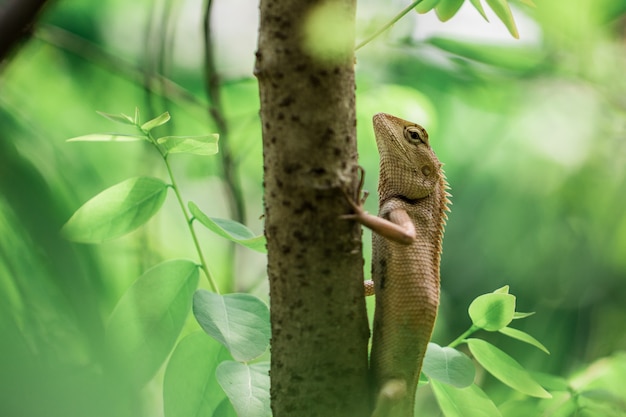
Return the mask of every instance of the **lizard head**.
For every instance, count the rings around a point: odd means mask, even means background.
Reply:
[[[377,145],[380,156],[380,173],[379,192],[382,198],[397,196],[412,200],[427,197],[442,181],[443,174],[440,162],[430,146],[427,132],[422,126],[384,113],[374,115],[373,121]]]

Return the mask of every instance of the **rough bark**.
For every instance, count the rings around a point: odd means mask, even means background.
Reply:
[[[318,0],[261,0],[261,21],[256,70],[260,88],[262,126],[263,124],[265,229],[268,247],[272,333],[271,397],[274,417],[315,416],[351,417],[368,415],[367,384],[367,340],[369,335],[364,302],[360,229],[354,222],[340,219],[340,215],[351,211],[341,190],[355,190],[357,167],[353,53],[326,61],[314,58],[305,51],[303,31],[309,11],[323,3]],[[355,5],[353,0],[333,0],[348,13],[352,32]]]

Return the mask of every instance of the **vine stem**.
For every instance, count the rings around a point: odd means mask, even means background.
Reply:
[[[213,291],[217,294],[220,294],[219,288],[215,280],[208,267],[193,225],[193,219],[189,214],[182,198],[179,187],[178,187],[170,164],[167,155],[157,143],[153,136],[148,132],[144,132],[149,138],[151,142],[155,145],[164,161],[172,185],[170,185],[174,192],[182,212],[184,216],[189,230],[200,261],[200,267],[205,274]]]
[[[415,0],[408,6],[381,28],[373,34],[355,46],[355,51],[359,49],[367,44],[384,32],[392,26],[403,17],[410,12],[413,8],[419,4],[423,0]]]
[[[474,325],[473,325],[468,329],[456,339],[449,344],[448,347],[452,347],[453,348],[464,342],[467,337],[473,333],[480,329],[480,328]]]

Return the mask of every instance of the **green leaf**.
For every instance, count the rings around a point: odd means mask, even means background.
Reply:
[[[163,389],[164,417],[211,416],[227,398],[223,393],[215,376],[215,372],[219,363],[230,356],[223,346],[202,331],[196,331],[183,338],[177,345],[168,362],[165,373]]]
[[[501,417],[501,413],[491,400],[477,385],[473,384],[465,388],[457,388],[440,382],[435,380],[431,380],[432,389],[441,410],[445,417]]]
[[[422,14],[426,13],[434,8],[441,0],[423,0],[415,6],[415,10],[419,13]]]
[[[134,124],[138,126],[139,124],[140,117],[139,112],[139,108],[137,107],[135,107],[134,118],[133,120]]]
[[[486,21],[489,21],[482,6],[481,0],[470,0],[470,2],[476,9]]]
[[[531,374],[536,381],[545,388],[554,391],[560,391],[567,392],[571,391],[570,385],[566,379],[559,376],[557,376],[539,372],[532,372]]]
[[[514,319],[521,319],[526,318],[535,314],[535,312],[515,312],[513,318]]]
[[[513,71],[524,72],[535,70],[545,63],[545,54],[537,48],[525,46],[504,46],[489,44],[478,44],[475,42],[468,42],[456,39],[439,37],[432,37],[427,42],[443,50],[478,62]]]
[[[506,0],[486,0],[487,3],[494,12],[498,17],[505,25],[512,36],[517,39],[519,38],[519,34],[512,14],[508,4]]]
[[[512,294],[498,293],[488,293],[480,296],[473,300],[469,307],[468,312],[474,325],[480,328],[490,331],[496,331],[508,325],[512,320],[515,309],[515,298]]]
[[[509,285],[505,285],[505,286],[499,288],[493,291],[493,293],[502,294],[509,294]]]
[[[168,122],[171,118],[169,112],[165,112],[158,116],[153,119],[150,120],[141,125],[141,130],[147,132],[151,130]]]
[[[219,405],[216,409],[212,415],[212,417],[238,417],[236,412],[232,404],[228,398],[225,398]]]
[[[235,242],[251,249],[262,253],[266,253],[266,241],[263,235],[257,236],[244,225],[232,220],[208,217],[205,213],[203,213],[195,203],[189,201],[188,206],[192,215],[202,224],[210,230],[218,235],[231,241]]]
[[[112,121],[123,124],[135,126],[134,120],[128,116],[123,114],[118,115],[97,111],[98,114]]]
[[[546,347],[536,339],[532,336],[527,333],[520,330],[508,327],[504,327],[499,330],[499,332],[512,338],[516,339],[534,346],[548,354],[551,354]]]
[[[62,232],[69,240],[86,243],[96,243],[122,236],[134,230],[148,221],[161,208],[167,193],[168,185],[159,179],[148,177],[135,177],[117,184],[103,191],[88,201],[79,208],[62,228]]]
[[[266,304],[258,298],[248,294],[232,294],[220,295],[201,289],[194,294],[193,301],[193,312],[198,322],[207,333],[225,346],[236,360],[242,362],[249,361],[263,354],[269,345],[270,331],[269,310]]]
[[[90,134],[72,138],[67,140],[67,142],[86,141],[96,141],[119,142],[127,142],[134,141],[147,140],[146,136],[128,134],[114,133],[104,133],[100,134]]]
[[[187,153],[199,155],[215,155],[218,151],[218,134],[211,134],[213,135],[199,136],[168,136],[160,138],[156,141],[169,153]]]
[[[553,397],[539,385],[525,369],[516,361],[504,352],[486,341],[479,339],[469,338],[466,341],[471,352],[479,363],[490,373],[505,384],[523,393],[534,397],[545,398]]]
[[[434,343],[429,343],[424,359],[422,370],[431,380],[435,380],[461,388],[469,386],[473,383],[475,372],[474,365],[470,358],[461,352],[451,347],[442,347]]]
[[[124,294],[110,316],[106,330],[106,338],[107,346],[113,360],[137,385],[142,385],[149,381],[165,360],[172,349],[190,311],[193,293],[197,286],[199,273],[196,263],[186,260],[172,260],[153,267],[140,276]]]
[[[238,417],[271,417],[269,388],[270,390],[269,366],[269,362],[264,362],[251,365],[244,364],[232,361],[225,361],[219,365],[216,373],[219,383],[228,396],[236,411]]]
[[[454,16],[458,11],[463,4],[464,0],[442,0],[436,5],[435,10],[437,15],[440,21],[444,22],[448,20]]]

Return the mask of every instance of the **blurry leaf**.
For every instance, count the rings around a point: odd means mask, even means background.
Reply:
[[[233,220],[215,218],[209,217],[201,211],[195,203],[189,201],[188,206],[192,215],[202,224],[210,230],[222,237],[242,245],[251,249],[262,253],[266,253],[265,238],[262,234],[257,236],[244,225]]]
[[[501,413],[491,400],[477,385],[473,384],[465,388],[457,388],[432,379],[431,385],[437,401],[445,417],[501,417]]]
[[[163,389],[164,417],[210,416],[216,410],[221,402],[227,399],[225,394],[220,395],[221,391],[215,375],[216,369],[222,358],[228,355],[224,347],[202,331],[196,331],[183,338],[177,345],[168,362],[165,373]]]
[[[101,141],[124,142],[137,141],[144,140],[148,139],[144,136],[140,135],[136,135],[115,133],[103,133],[101,134],[91,134],[72,138],[67,140],[67,142],[86,141]]]
[[[536,339],[532,336],[527,333],[520,330],[508,327],[505,327],[497,331],[512,338],[516,339],[534,346],[548,354],[551,354],[546,347]]]
[[[608,390],[602,389],[593,389],[587,390],[580,391],[579,395],[586,398],[599,402],[606,403],[611,403],[615,406],[620,407],[624,410],[626,410],[626,405],[623,399],[616,395],[612,392]]]
[[[489,331],[496,331],[508,325],[512,320],[515,309],[515,298],[512,294],[494,293],[482,295],[473,300],[468,309],[468,312],[473,323],[476,326]]]
[[[486,341],[479,339],[469,338],[466,341],[471,352],[479,363],[490,373],[505,384],[525,394],[536,397],[543,398],[551,398],[550,394],[544,390],[520,364],[504,352]]]
[[[211,134],[213,135],[199,136],[168,136],[160,138],[156,141],[169,153],[189,153],[199,155],[215,155],[218,151],[218,134]]]
[[[149,131],[168,122],[171,118],[169,113],[165,112],[151,120],[146,122],[145,123],[141,125],[141,130],[144,131]]]
[[[157,371],[171,351],[190,311],[193,293],[197,286],[199,274],[197,264],[187,260],[172,260],[160,264],[150,269],[140,276],[124,294],[113,311],[107,324],[106,341],[113,360],[139,385],[145,384]]]
[[[476,9],[486,21],[489,21],[486,15],[482,6],[481,0],[470,0],[470,2]]]
[[[123,124],[135,126],[134,120],[128,116],[123,114],[118,115],[97,111],[98,114],[112,121]]]
[[[513,318],[514,319],[521,319],[529,317],[535,314],[535,312],[515,312]]]
[[[434,8],[441,0],[423,0],[415,6],[415,9],[418,13],[422,14],[426,13]]]
[[[212,417],[238,417],[236,412],[230,400],[226,397],[220,403],[212,415]]]
[[[269,345],[270,332],[269,311],[267,305],[258,298],[248,294],[232,294],[220,295],[201,289],[194,294],[193,301],[193,311],[197,321],[206,332],[225,346],[237,361],[249,361],[263,354]]]
[[[493,293],[500,294],[509,294],[509,289],[510,289],[509,285],[505,285],[505,286],[499,288],[493,291]]]
[[[269,362],[264,362],[251,365],[244,364],[232,361],[225,361],[218,366],[216,374],[219,383],[228,396],[236,411],[238,417],[271,417],[270,400],[270,393]]]
[[[77,210],[63,227],[62,232],[69,240],[86,243],[96,243],[121,236],[134,230],[148,221],[159,209],[162,205],[166,196],[168,185],[159,179],[148,177],[135,177],[117,184],[103,191],[85,203]]]
[[[139,108],[137,107],[135,107],[134,117],[133,121],[135,125],[139,125],[140,116],[139,113]]]
[[[448,20],[454,16],[458,11],[463,4],[464,0],[442,0],[436,5],[435,10],[437,15],[440,21],[444,22]]]
[[[473,383],[475,372],[474,365],[470,358],[461,352],[451,347],[442,347],[434,343],[429,343],[425,356],[422,370],[431,380],[435,380],[461,388],[467,387]]]
[[[518,46],[514,47],[508,46],[478,44],[474,42],[468,42],[456,39],[452,39],[439,37],[433,37],[428,40],[429,43],[445,51],[479,62],[489,65],[514,71],[523,72],[535,69],[544,63],[544,55],[539,49],[525,46]]]
[[[536,8],[536,4],[531,0],[517,0],[521,3],[527,6],[534,8]]]
[[[570,392],[570,386],[567,380],[562,377],[539,372],[532,372],[531,374],[534,379],[543,387],[551,391],[559,391]]]
[[[494,12],[498,17],[505,25],[512,36],[517,39],[519,38],[519,34],[512,14],[508,4],[506,0],[486,0],[487,3]]]

